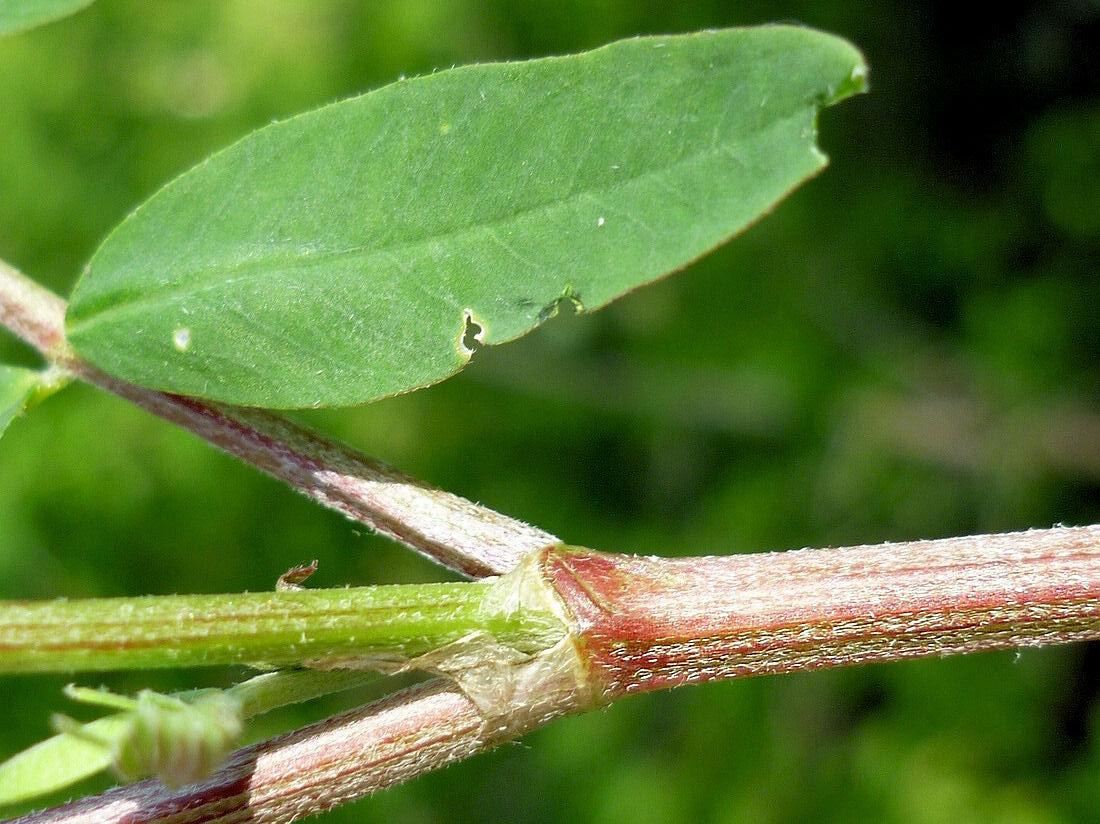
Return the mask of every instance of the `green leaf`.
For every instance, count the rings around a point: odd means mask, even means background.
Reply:
[[[59,387],[55,373],[28,369],[0,364],[0,436],[14,418]]]
[[[103,717],[82,725],[88,736],[83,738],[67,734],[59,734],[40,742],[17,754],[0,764],[0,805],[15,804],[60,790],[111,767],[113,763],[113,756],[109,748],[96,742],[96,738],[108,741],[126,735],[132,724],[125,714]]]
[[[622,41],[585,54],[520,63],[469,66],[395,84],[261,129],[167,185],[121,224],[97,251],[76,288],[68,315],[68,339],[85,358],[121,378],[155,388],[235,403],[279,408],[360,403],[431,384],[460,370],[478,341],[492,345],[519,337],[554,313],[562,300],[587,311],[684,266],[750,224],[827,162],[815,145],[817,109],[863,89],[866,70],[860,53],[842,39],[798,27],[774,26]]]
[[[59,369],[52,367],[42,370],[34,370],[0,364],[0,435],[2,435],[12,420],[66,385],[71,381],[71,376]]]
[[[0,36],[15,33],[47,23],[74,13],[90,5],[94,0],[0,0]]]
[[[238,742],[243,728],[242,702],[227,691],[213,689],[169,696],[145,689],[135,699],[70,684],[65,693],[76,701],[121,710],[116,714],[82,724],[64,716],[54,716],[58,734],[23,751],[0,764],[0,804],[12,804],[57,791],[108,768],[127,781],[154,775],[170,786],[178,786],[206,777]]]
[[[135,699],[69,684],[64,691],[73,700],[119,710],[116,714],[81,724],[59,715],[61,727],[67,730],[36,744],[0,763],[0,805],[14,804],[55,792],[109,768],[128,778],[157,773],[164,779],[191,780],[212,770],[238,739],[244,719],[281,707],[358,686],[376,677],[374,673],[358,670],[305,670],[266,672],[225,690],[207,689],[164,695],[145,690]],[[156,733],[155,759],[146,744],[152,731]],[[185,758],[171,758],[182,753]]]

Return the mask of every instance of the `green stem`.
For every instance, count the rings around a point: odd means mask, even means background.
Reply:
[[[516,606],[499,597],[505,578],[483,583],[450,583],[215,595],[177,595],[0,604],[0,672],[45,672],[245,664],[274,668],[299,664],[391,667],[480,631],[521,652],[533,652],[553,646],[565,633],[563,622],[547,609]]]
[[[300,703],[322,696],[354,688],[373,680],[378,677],[373,673],[349,669],[326,670],[310,669],[291,669],[259,674],[226,690],[228,695],[241,702],[241,713],[244,718],[251,718],[284,706]]]

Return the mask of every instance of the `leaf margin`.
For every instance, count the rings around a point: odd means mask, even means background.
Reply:
[[[247,134],[165,185],[137,208],[110,233],[95,254],[76,286],[66,322],[71,342],[91,362],[120,377],[151,388],[240,405],[283,409],[361,404],[430,386],[455,374],[468,364],[473,349],[463,344],[472,324],[481,328],[476,343],[501,344],[525,334],[556,313],[561,302],[572,300],[578,311],[595,311],[618,297],[681,270],[747,228],[769,212],[792,191],[823,168],[828,160],[816,144],[816,120],[821,109],[866,89],[866,64],[860,51],[840,37],[797,26],[764,26],[622,40],[579,54],[510,63],[474,64],[396,83],[279,121]],[[437,366],[437,373],[389,387],[373,394],[338,392],[320,399],[314,389],[279,394],[269,388],[240,387],[228,393],[162,373],[156,380],[119,363],[122,356],[89,344],[89,324],[111,312],[131,310],[140,302],[166,298],[145,294],[127,303],[123,288],[124,302],[104,309],[96,306],[96,298],[87,296],[93,268],[108,249],[162,198],[166,198],[214,164],[279,130],[385,93],[403,84],[432,83],[443,76],[476,69],[506,70],[517,67],[588,58],[628,44],[648,42],[654,45],[708,35],[753,34],[768,31],[821,39],[821,43],[844,52],[852,64],[845,77],[825,89],[810,103],[811,131],[809,146],[817,165],[802,172],[758,210],[755,215],[692,253],[602,300],[582,303],[569,282],[554,299],[542,306],[536,319],[517,332],[496,334],[494,327],[491,340],[489,323],[468,305],[461,309],[461,320],[454,328],[451,365]],[[191,328],[182,325],[173,332],[181,353],[191,344]],[[441,348],[431,354],[443,362]]]

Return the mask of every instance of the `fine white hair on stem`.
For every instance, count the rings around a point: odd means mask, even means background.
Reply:
[[[447,680],[433,680],[385,699],[238,751],[208,779],[172,791],[157,781],[143,781],[16,820],[22,824],[152,824],[174,820],[185,813],[188,824],[226,824],[231,821],[252,820],[284,824],[358,798],[423,772],[425,765],[440,766],[460,760],[499,743],[485,727],[477,707]]]
[[[567,672],[587,675],[587,685],[565,679],[560,668],[535,669],[511,699],[487,709],[451,680],[436,679],[373,704],[236,752],[211,778],[173,792],[154,782],[143,782],[19,819],[18,824],[166,824],[186,819],[189,824],[224,824],[247,820],[284,824],[358,798],[495,746],[565,714],[587,709],[627,692],[765,672],[804,671],[824,667],[1100,638],[1100,525],[882,545],[694,559],[633,558],[582,551],[552,551],[543,567],[562,594],[572,584],[577,585],[564,601],[574,607],[574,649],[590,655],[588,668]],[[645,680],[640,659],[625,681],[615,675],[615,640],[604,632],[620,620],[642,643],[641,658],[678,666],[672,677]],[[710,633],[675,644],[661,632],[671,618],[708,623]],[[632,565],[649,566],[651,574],[632,581],[607,572]],[[727,568],[710,575],[695,575],[692,565]],[[695,649],[687,658],[676,658],[677,652]],[[821,596],[806,599],[808,586]],[[757,612],[745,613],[746,598]],[[722,586],[737,578],[741,586]]]
[[[397,541],[462,574],[475,578],[508,573],[529,553],[556,544],[559,539],[542,530],[425,483],[272,412],[211,403],[152,390],[113,378],[85,362],[66,344],[64,330],[66,302],[0,260],[0,323],[42,353],[47,359],[85,381],[113,393],[177,425],[284,482],[318,502]]]

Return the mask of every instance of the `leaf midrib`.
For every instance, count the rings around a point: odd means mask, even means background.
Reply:
[[[801,106],[773,120],[766,126],[752,130],[747,136],[688,155],[666,165],[630,176],[606,186],[594,187],[542,202],[489,221],[467,224],[445,232],[385,246],[370,247],[362,245],[332,250],[325,249],[311,250],[289,257],[278,267],[285,270],[314,265],[327,259],[362,256],[395,255],[434,243],[503,227],[512,222],[588,198],[596,199],[713,156],[724,153],[732,154],[733,150],[757,141],[761,136],[801,116],[805,109]],[[265,257],[251,255],[246,259],[194,270],[194,280],[182,280],[173,286],[146,291],[139,297],[101,310],[69,326],[70,333],[92,328],[97,324],[144,306],[170,301],[172,297],[185,293],[198,293],[218,288],[224,281],[210,277],[217,274],[237,274],[239,280],[249,281],[274,268],[272,262],[278,259],[278,255],[272,254]],[[801,144],[811,147],[811,154],[815,154],[813,134],[800,138]]]

